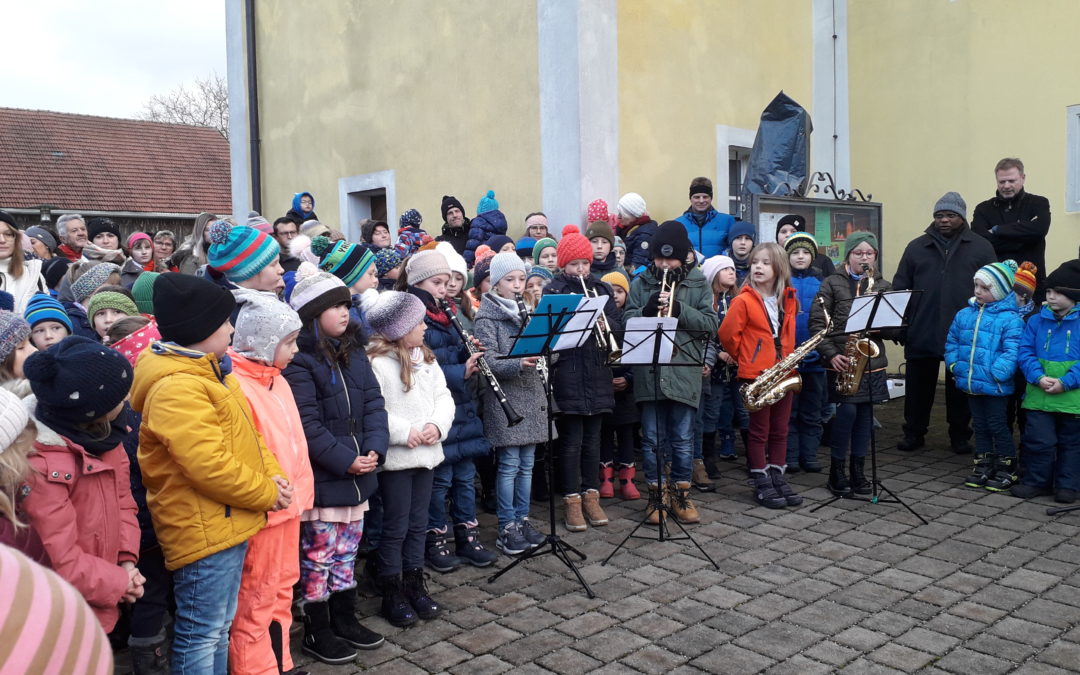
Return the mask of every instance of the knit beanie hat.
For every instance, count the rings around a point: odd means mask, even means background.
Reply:
[[[1014,283],[1013,290],[1026,297],[1030,297],[1034,294],[1037,284],[1037,266],[1033,263],[1029,261],[1023,261],[1019,266],[1014,276]]]
[[[455,250],[451,242],[438,242],[435,247],[435,251],[441,254],[445,258],[452,273],[460,273],[464,278],[468,279],[468,267],[465,259]]]
[[[624,195],[619,199],[617,207],[619,216],[624,219],[629,220],[634,220],[644,215],[647,211],[646,203],[643,197],[639,193],[632,192]]]
[[[587,222],[603,221],[607,221],[609,217],[609,208],[607,202],[602,199],[596,199],[587,205],[586,218]]]
[[[29,415],[20,398],[13,393],[0,388],[0,455],[12,445],[26,427],[29,421]]]
[[[45,350],[37,352],[28,357],[24,366],[24,372],[37,399],[38,410],[48,412],[51,416],[77,423],[92,421],[108,413],[126,398],[132,383],[132,366],[121,353],[82,336],[70,336]]]
[[[91,322],[97,313],[106,309],[112,309],[128,316],[137,316],[139,312],[135,302],[122,293],[111,291],[104,291],[106,292],[96,293],[90,298],[86,308],[86,313]]]
[[[422,215],[415,209],[409,209],[402,214],[399,219],[399,229],[404,229],[410,227],[420,228],[422,221]]]
[[[806,249],[813,256],[818,253],[817,242],[813,235],[803,232],[796,231],[785,240],[784,246],[785,252],[789,255],[796,249],[801,248]]]
[[[507,244],[514,244],[513,240],[508,236],[499,234],[496,234],[489,238],[486,243],[493,252],[497,253]]]
[[[295,274],[297,282],[293,288],[288,303],[298,314],[301,320],[305,323],[319,316],[323,311],[342,303],[351,303],[351,294],[341,279],[327,272],[322,271],[308,263],[301,263]]]
[[[711,180],[706,177],[696,177],[691,182],[689,188],[689,197],[692,197],[696,194],[706,194],[711,197],[713,196],[713,185]]]
[[[361,238],[364,243],[372,243],[373,234],[375,229],[379,227],[384,228],[389,234],[389,228],[388,224],[382,221],[366,219],[361,226]]]
[[[753,223],[746,221],[736,221],[729,230],[727,242],[728,240],[729,246],[738,236],[748,236],[756,245],[757,241],[757,231]]]
[[[242,356],[267,363],[274,363],[276,348],[282,340],[291,333],[298,331],[302,328],[302,322],[297,312],[281,301],[265,293],[247,293],[241,298],[233,336],[233,349]]]
[[[1080,302],[1080,259],[1075,259],[1066,262],[1048,275],[1045,281],[1045,287],[1056,291],[1075,301]]]
[[[568,225],[563,228],[563,236],[557,245],[557,264],[561,269],[574,260],[584,259],[591,262],[593,256],[590,241],[579,232],[577,226]]]
[[[280,247],[275,239],[264,232],[248,226],[232,226],[227,221],[219,220],[209,227],[211,244],[208,253],[208,262],[216,270],[222,273],[231,282],[236,283],[251,279],[280,256]]]
[[[249,211],[246,223],[247,226],[272,236],[274,233],[272,224],[262,215],[255,211]]]
[[[443,221],[446,223],[448,211],[452,208],[459,208],[464,216],[464,208],[459,200],[455,196],[447,195],[442,196],[440,210]]]
[[[310,238],[313,238],[319,236],[327,236],[330,232],[330,228],[317,220],[309,219],[299,226],[300,233]]]
[[[144,272],[138,276],[131,288],[131,291],[140,313],[154,315],[153,292],[155,280],[161,275],[156,272]]]
[[[46,282],[47,287],[51,289],[56,287],[60,282],[71,264],[71,261],[65,257],[59,256],[45,261],[42,265],[42,275]]]
[[[431,250],[418,252],[409,258],[406,268],[406,274],[409,285],[415,285],[429,278],[442,274],[450,275],[451,271],[446,259],[442,254],[437,251]]]
[[[789,225],[793,226],[797,232],[805,232],[806,228],[805,219],[801,216],[793,214],[787,214],[777,221],[776,228],[776,239],[778,239],[780,231],[784,226]]]
[[[146,232],[133,232],[128,239],[126,245],[129,250],[133,248],[136,243],[141,240],[145,240],[153,244],[152,238]]]
[[[532,277],[538,277],[544,280],[545,284],[553,280],[554,276],[551,271],[544,267],[537,265],[531,268],[528,273],[526,279],[527,283]]]
[[[373,331],[389,341],[396,341],[405,336],[424,320],[426,311],[422,301],[417,297],[409,293],[394,291],[386,291],[380,295],[365,317],[369,326]]]
[[[515,252],[520,257],[527,257],[532,255],[532,251],[538,241],[532,237],[521,237],[515,244]]]
[[[378,276],[381,278],[402,263],[402,257],[392,246],[378,250],[375,254],[375,263]]]
[[[966,209],[966,203],[959,193],[950,191],[944,194],[935,204],[933,213],[941,212],[943,211],[956,213],[962,217],[967,222]]]
[[[612,286],[617,286],[623,289],[627,293],[629,293],[629,281],[625,273],[617,271],[613,271],[606,274],[601,277],[601,281]]]
[[[670,220],[663,223],[658,227],[650,242],[650,252],[653,260],[660,257],[679,260],[685,262],[692,248],[691,244],[684,225],[677,221]]]
[[[720,271],[727,268],[735,268],[735,263],[729,256],[723,255],[717,255],[707,258],[702,264],[702,271],[705,277],[707,284],[711,286],[715,278]]]
[[[492,211],[499,209],[499,204],[495,198],[495,192],[492,190],[488,190],[485,196],[480,199],[477,209],[477,215]]]
[[[84,304],[85,300],[95,291],[107,282],[112,275],[120,273],[120,267],[113,263],[107,263],[103,262],[92,266],[71,284],[71,289],[73,297],[77,303]]]
[[[620,248],[626,251],[626,245],[622,237],[616,236],[615,238],[615,242],[613,246],[613,250]]]
[[[351,287],[366,271],[374,263],[375,255],[366,247],[344,241],[332,242],[325,236],[319,236],[311,240],[311,251],[320,258],[319,268],[340,278],[347,287]]]
[[[0,363],[6,360],[11,353],[30,336],[31,327],[23,317],[10,311],[0,311]]]
[[[590,241],[595,238],[599,237],[607,240],[614,249],[615,240],[614,233],[609,223],[605,220],[591,222],[584,235]]]
[[[119,228],[115,222],[108,218],[100,218],[92,218],[87,224],[87,234],[89,242],[93,242],[94,238],[99,234],[107,232],[116,236],[118,243],[121,237]]]
[[[18,229],[18,225],[12,215],[6,211],[0,210],[0,222],[4,222],[10,225],[14,229]]]
[[[10,293],[0,290],[0,310],[9,312],[14,311],[14,296]]]
[[[532,253],[534,264],[539,265],[539,260],[541,252],[546,248],[557,248],[557,242],[552,238],[546,237],[537,241],[534,246]]]
[[[518,271],[525,272],[525,267],[523,262],[517,254],[512,252],[503,252],[495,255],[491,260],[489,267],[489,273],[491,285],[494,286],[504,277],[508,274],[514,271]]]
[[[56,238],[49,232],[43,228],[38,226],[31,226],[24,231],[26,235],[40,241],[51,251],[55,252],[58,246]]]
[[[488,279],[490,272],[490,265],[494,255],[478,259],[477,260],[473,268],[474,286],[478,288],[484,281]]]
[[[867,243],[877,252],[881,251],[876,237],[872,232],[866,231],[855,231],[846,238],[844,246],[844,259],[847,259],[851,251],[862,243]]]
[[[24,316],[31,329],[39,323],[45,321],[53,321],[64,325],[70,334],[74,329],[71,321],[62,304],[57,300],[46,294],[39,293],[32,296],[27,303]]]
[[[987,264],[978,269],[973,278],[989,288],[992,297],[996,300],[1001,300],[1012,292],[1015,279],[1015,273],[1018,267],[1015,261],[1007,260],[1003,262]]]
[[[153,342],[162,339],[155,320],[151,320],[147,325],[121,339],[114,342],[109,346],[123,355],[133,367],[142,351]]]
[[[163,340],[174,342],[181,346],[187,346],[203,341],[219,329],[230,317],[236,305],[233,295],[225,288],[204,278],[172,272],[161,274],[153,284],[153,300],[156,321]]]

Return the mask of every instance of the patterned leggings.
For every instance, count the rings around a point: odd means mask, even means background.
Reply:
[[[340,523],[317,521],[301,522],[300,543],[301,563],[300,583],[305,603],[326,601],[330,594],[355,587],[354,568],[359,543],[363,533],[363,520]]]

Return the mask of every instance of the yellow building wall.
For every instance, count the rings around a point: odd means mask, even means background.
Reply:
[[[1080,214],[1065,214],[1065,108],[1080,101],[1076,72],[1080,57],[1075,31],[1080,24],[1080,3],[1073,0],[1046,0],[1020,5],[1007,0],[848,0],[852,182],[883,203],[884,244],[891,275],[905,245],[929,226],[935,201],[946,191],[958,191],[967,202],[969,219],[976,204],[995,195],[994,164],[1003,157],[1020,157],[1025,163],[1028,191],[1050,198],[1053,220],[1047,243],[1047,271],[1077,255]]]
[[[688,206],[688,186],[693,176],[715,177],[717,160],[716,131],[717,124],[756,130],[762,110],[781,89],[812,113],[812,28],[810,0],[618,0],[620,151],[620,192],[639,192],[646,200],[651,215],[659,221],[678,217]],[[727,211],[727,204],[716,203],[718,210]],[[726,192],[726,186],[715,186],[716,192]]]
[[[392,169],[396,171],[397,211],[418,208],[428,231],[437,235],[442,222],[439,210],[442,194],[456,194],[471,217],[485,192],[493,187],[513,230],[541,201],[539,150],[537,19],[535,3],[498,0],[439,2],[428,0],[259,0],[256,11],[258,72],[263,178],[263,208],[267,216],[285,214],[296,191],[313,191],[320,220],[332,226],[340,225],[338,178]]]

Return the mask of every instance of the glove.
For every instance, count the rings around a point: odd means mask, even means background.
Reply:
[[[656,317],[659,310],[659,292],[654,292],[649,298],[642,310],[642,315]]]

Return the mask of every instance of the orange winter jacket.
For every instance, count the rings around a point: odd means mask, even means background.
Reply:
[[[785,289],[782,296],[783,318],[780,334],[781,338],[781,354],[776,354],[775,341],[763,297],[748,283],[732,301],[717,333],[724,350],[735,357],[738,364],[738,378],[750,380],[756,379],[765,370],[776,364],[779,359],[791,353],[795,346],[796,319],[798,312],[797,290],[790,286]]]
[[[314,500],[314,482],[305,435],[298,409],[289,383],[281,374],[280,369],[251,360],[236,353],[230,348],[229,353],[233,367],[233,373],[237,378],[253,412],[256,427],[263,437],[268,447],[274,455],[294,489],[293,499],[288,509],[268,513],[268,525],[273,526],[299,516],[304,511],[312,508]]]

